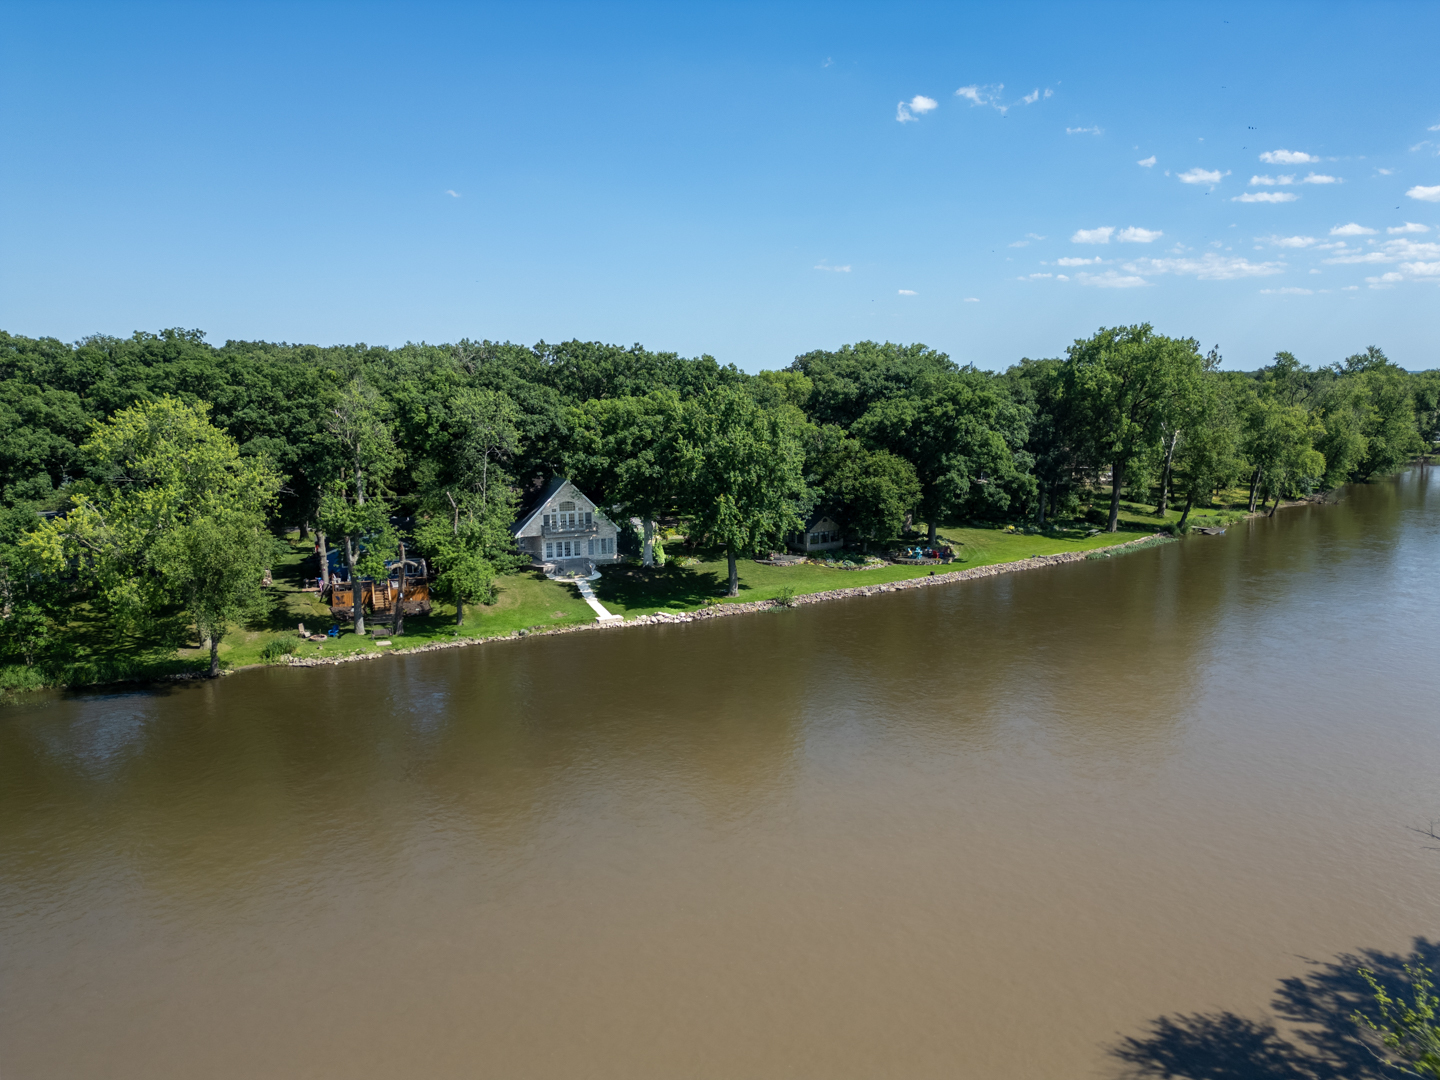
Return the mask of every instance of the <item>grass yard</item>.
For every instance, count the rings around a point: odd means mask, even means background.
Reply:
[[[795,595],[880,583],[1070,551],[1087,551],[1133,539],[1180,519],[1179,507],[1158,519],[1147,506],[1122,501],[1120,533],[1089,535],[1092,526],[1037,532],[998,527],[949,526],[938,530],[940,541],[956,549],[957,561],[945,567],[884,566],[856,571],[810,564],[786,567],[766,566],[747,559],[739,562],[740,596],[724,598],[728,569],[723,553],[702,552],[686,560],[682,544],[671,541],[667,566],[647,569],[627,564],[606,568],[594,587],[598,598],[613,613],[630,618],[657,612],[689,612],[709,603],[734,603],[775,599],[788,590]],[[0,691],[35,689],[43,685],[84,685],[174,674],[208,667],[208,651],[198,648],[193,629],[179,617],[163,620],[142,637],[117,632],[85,608],[73,611],[52,656],[32,670],[13,664],[0,666]],[[406,618],[404,637],[390,637],[394,648],[460,637],[478,639],[594,622],[595,616],[573,586],[548,580],[536,570],[525,570],[500,578],[496,603],[467,609],[463,626],[455,626],[454,609],[439,604],[430,616]],[[324,632],[333,624],[328,607],[316,594],[302,591],[303,578],[314,574],[313,544],[292,533],[275,567],[265,609],[224,636],[219,651],[222,667],[230,670],[263,662],[263,649],[276,640],[293,641],[300,622],[312,633]],[[360,638],[347,629],[322,643],[299,642],[292,655],[305,658],[385,651],[383,627],[370,623],[371,634]],[[1217,499],[1214,507],[1191,511],[1191,525],[1223,525],[1244,518],[1248,491],[1236,489]],[[1094,507],[1108,509],[1108,500],[1097,495]]]

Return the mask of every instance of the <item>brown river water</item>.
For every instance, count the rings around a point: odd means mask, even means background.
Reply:
[[[321,670],[269,669],[171,689],[45,696],[0,709],[0,1078],[815,1078],[1362,1077],[1374,1067],[1352,1038],[1356,955],[1382,966],[1434,951],[1440,842],[1417,833],[1439,815],[1440,472],[1418,470],[1309,506],[1141,553],[960,584],[708,622],[516,641]]]

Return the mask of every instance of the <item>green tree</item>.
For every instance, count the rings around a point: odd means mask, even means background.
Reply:
[[[678,393],[662,389],[641,397],[593,400],[572,411],[571,420],[576,446],[570,460],[574,474],[590,489],[599,492],[602,503],[619,507],[623,515],[640,518],[643,530],[642,564],[654,566],[654,519],[675,509],[686,490],[688,466],[681,449],[684,427],[684,411]]]
[[[1244,444],[1246,455],[1256,469],[1257,482],[1262,484],[1265,497],[1274,495],[1275,505],[1269,513],[1274,513],[1282,496],[1308,492],[1317,487],[1325,473],[1325,457],[1314,448],[1314,440],[1324,432],[1320,421],[1299,405],[1287,405],[1272,397],[1256,397],[1250,404],[1246,418]],[[1254,486],[1252,482],[1252,513],[1254,508]]]
[[[319,516],[327,534],[343,537],[344,551],[352,588],[355,634],[365,634],[362,576],[378,580],[384,578],[383,555],[394,547],[389,525],[390,511],[384,496],[384,484],[402,460],[386,418],[390,408],[372,385],[357,376],[331,399],[325,422],[325,438],[331,464],[331,479],[320,501]]]
[[[267,510],[275,499],[282,481],[264,461],[241,456],[233,440],[209,422],[207,407],[166,397],[122,410],[96,429],[80,450],[93,472],[104,479],[76,483],[68,512],[41,523],[23,538],[20,545],[56,574],[73,562],[84,584],[121,622],[141,626],[177,599],[186,605],[202,642],[210,643],[213,665],[219,641],[206,629],[216,625],[216,611],[233,612],[242,601],[216,600],[184,565],[189,558],[214,566],[230,557],[249,583],[215,586],[235,598],[254,593],[268,564],[270,545],[258,542]]]
[[[696,530],[727,551],[729,571],[727,596],[738,596],[738,556],[757,553],[762,546],[778,542],[787,534],[804,528],[795,501],[803,495],[803,456],[793,412],[785,409],[766,410],[744,391],[724,388],[708,392],[685,406],[679,450],[688,482],[683,503]]]
[[[465,606],[469,604],[492,603],[495,598],[495,567],[484,556],[485,528],[477,519],[467,515],[453,522],[440,518],[432,518],[417,528],[417,539],[439,571],[431,588],[440,599],[456,606],[456,627],[463,625]]]
[[[447,399],[430,402],[432,433],[426,441],[424,457],[415,474],[422,514],[442,518],[450,522],[452,535],[458,535],[463,518],[477,555],[496,568],[510,569],[520,562],[510,529],[515,517],[517,494],[506,466],[521,453],[520,413],[515,403],[503,392],[461,386]]]
[[[1357,971],[1369,986],[1377,1006],[1378,1020],[1358,1012],[1354,1014],[1354,1020],[1380,1035],[1385,1048],[1396,1053],[1399,1060],[1382,1059],[1386,1065],[1396,1067],[1406,1074],[1440,1080],[1440,997],[1435,994],[1430,969],[1406,964],[1405,971],[1410,980],[1411,1000],[1393,998],[1370,969],[1361,968]]]
[[[1036,482],[1020,468],[1017,456],[1026,436],[1022,412],[979,372],[969,370],[939,376],[919,385],[920,394],[889,397],[875,403],[855,423],[850,432],[871,449],[888,451],[912,463],[919,485],[918,514],[927,522],[929,543],[935,544],[937,525],[967,503],[981,512],[1001,512],[1008,508],[1015,493],[1033,494]]]
[[[1095,465],[1108,464],[1111,474],[1111,502],[1107,531],[1117,531],[1121,490],[1130,466],[1155,446],[1159,446],[1176,411],[1176,403],[1189,393],[1205,367],[1195,339],[1178,339],[1156,334],[1148,323],[1129,327],[1103,328],[1089,339],[1076,341],[1068,350],[1062,370],[1062,393],[1072,411],[1076,432]]]
[[[1179,523],[1181,530],[1186,525],[1190,513],[1198,500],[1208,503],[1214,490],[1234,482],[1246,465],[1240,451],[1241,429],[1237,403],[1239,392],[1233,380],[1212,372],[1201,383],[1185,426],[1185,434],[1177,452],[1174,463],[1181,488],[1185,494],[1185,505]]]
[[[223,514],[191,520],[164,533],[155,545],[150,558],[176,594],[182,597],[203,642],[208,641],[210,653],[209,676],[219,675],[219,644],[232,622],[256,609],[261,599],[261,580],[273,561],[274,541],[257,515]]]

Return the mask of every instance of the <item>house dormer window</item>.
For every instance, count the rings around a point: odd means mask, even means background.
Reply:
[[[574,511],[577,507],[573,501],[562,501],[559,505],[558,509],[562,512]]]

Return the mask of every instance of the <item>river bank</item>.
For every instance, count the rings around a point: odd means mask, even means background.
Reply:
[[[285,665],[293,667],[321,667],[377,659],[390,655],[414,654],[536,637],[657,625],[673,625],[865,597],[952,584],[1102,557],[1123,551],[1174,542],[1174,538],[1159,533],[1118,544],[1083,551],[1066,552],[942,573],[933,572],[923,577],[809,593],[778,600],[764,600],[712,606],[690,612],[674,613],[658,612],[629,620],[600,622],[532,631],[518,630],[506,636],[485,638],[458,638],[452,641],[436,641],[409,647],[389,647],[381,651],[330,657],[285,657]],[[251,665],[236,671],[259,669],[267,665]]]

